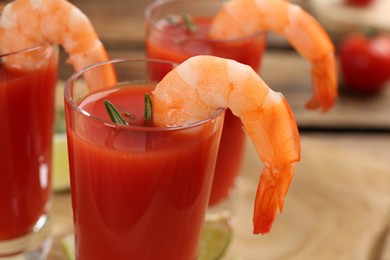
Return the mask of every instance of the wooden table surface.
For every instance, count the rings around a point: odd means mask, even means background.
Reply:
[[[291,105],[300,129],[302,141],[302,159],[298,166],[286,200],[284,212],[277,219],[271,233],[264,236],[255,236],[251,234],[251,224],[255,186],[262,165],[255,153],[253,146],[248,142],[238,193],[237,214],[237,221],[233,243],[225,259],[246,259],[250,260],[265,259],[291,259],[390,260],[390,86],[380,95],[365,97],[352,96],[341,87],[340,97],[332,110],[325,114],[304,110],[304,103],[311,95],[310,64],[288,48],[273,45],[271,34],[268,48],[259,73],[272,88],[283,93]],[[111,57],[144,57],[143,33],[143,12],[146,5],[152,1],[137,0],[129,1],[119,0],[103,1],[71,0],[74,4],[87,14],[107,48]],[[54,241],[48,260],[66,259],[60,244],[61,237],[73,231],[69,191],[56,192],[53,197],[52,210],[52,229]],[[65,79],[72,71],[69,66],[63,65],[60,71],[60,78]],[[0,0],[0,5],[8,2]],[[62,56],[63,62],[67,56]]]

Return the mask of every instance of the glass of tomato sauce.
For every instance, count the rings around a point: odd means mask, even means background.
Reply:
[[[194,55],[210,55],[232,59],[251,66],[255,71],[259,71],[262,57],[266,43],[266,36],[265,32],[259,32],[251,36],[226,40],[213,40],[207,37],[213,17],[222,8],[223,0],[199,0],[195,1],[183,0],[167,0],[165,1],[155,1],[145,9],[146,31],[145,36],[146,54],[148,58],[157,58],[180,63]],[[209,204],[209,215],[218,215],[233,216],[234,204],[233,196],[236,186],[243,157],[246,139],[240,119],[234,116],[229,109],[225,115],[225,119],[218,158]],[[160,68],[153,68],[162,77],[168,72]]]
[[[155,127],[152,121],[145,120],[145,93],[151,93],[156,84],[155,76],[150,74],[150,68],[154,66],[173,68],[174,64],[163,61],[139,59],[116,59],[94,65],[75,73],[65,84],[65,106],[68,147],[77,259],[196,259],[202,227],[209,197],[223,123],[224,111],[219,109],[210,117],[190,125],[175,127]],[[92,73],[103,66],[113,66],[117,79],[117,84],[108,86],[104,85],[93,85],[93,92],[86,86],[83,76],[87,73]],[[127,124],[113,123],[105,106],[108,100],[121,115]]]
[[[49,233],[49,210],[51,190],[51,169],[52,147],[54,124],[54,110],[55,90],[57,79],[58,55],[58,47],[48,44],[44,44],[30,48],[10,53],[0,54],[0,119],[2,125],[0,129],[0,258],[22,255],[28,259],[44,259],[51,240]]]

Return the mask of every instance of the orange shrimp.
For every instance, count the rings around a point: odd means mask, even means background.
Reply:
[[[312,71],[313,97],[307,102],[306,107],[310,109],[322,108],[323,113],[333,106],[335,98],[338,96],[337,83],[337,71],[335,59],[335,49],[333,44],[327,33],[317,21],[300,7],[285,0],[231,0],[224,3],[222,8],[215,17],[212,23],[210,31],[210,38],[215,39],[226,39],[250,35],[260,30],[271,31],[284,36],[289,42],[303,57],[311,62],[312,66]]]
[[[9,53],[29,48],[46,42],[62,45],[64,49],[69,55],[69,60],[75,70],[79,70],[94,63],[104,61],[108,59],[107,53],[103,45],[99,39],[92,25],[86,15],[73,5],[65,0],[15,0],[5,6],[1,14],[0,21],[0,54]],[[89,75],[87,80],[91,88],[97,84],[102,84],[111,85],[116,81],[114,73],[112,68],[103,66],[103,70],[93,75]],[[31,57],[26,56],[16,60],[6,60],[6,65],[27,68],[34,66],[35,61],[31,62]]]
[[[300,140],[296,123],[288,103],[282,95],[271,90],[255,71],[251,67],[232,60],[210,56],[195,56],[182,63],[165,76],[157,85],[153,93],[153,120],[157,125],[166,126],[171,126],[189,124],[202,119],[212,114],[217,108],[230,108],[234,115],[240,117],[245,131],[255,145],[257,152],[265,166],[261,174],[255,201],[253,224],[255,234],[269,232],[276,216],[278,210],[282,211],[284,200],[292,178],[295,162],[300,161]]]

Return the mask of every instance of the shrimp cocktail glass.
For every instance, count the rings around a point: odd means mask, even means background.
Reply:
[[[260,64],[265,45],[265,34],[260,30],[248,36],[219,40],[213,39],[209,36],[209,32],[212,20],[215,15],[221,8],[223,3],[219,0],[204,0],[192,1],[172,0],[170,1],[156,1],[147,7],[145,12],[146,26],[146,51],[147,57],[167,60],[180,63],[193,56],[203,54],[232,59],[250,66],[257,72],[260,68]],[[232,210],[232,195],[234,191],[244,152],[245,137],[240,120],[232,115],[231,110],[226,110],[225,120],[217,162],[216,170],[209,203],[209,214]],[[157,75],[163,76],[168,72],[163,68],[155,67],[154,70]]]
[[[163,66],[173,69],[174,64],[163,61],[152,60],[116,59],[91,66],[72,75],[65,85],[65,104],[72,201],[74,220],[77,259],[196,259],[201,232],[210,192],[225,111],[217,108],[210,116],[184,126],[156,126],[153,121],[153,107],[149,97],[156,84],[149,72],[152,66]],[[84,79],[85,74],[94,74],[106,66],[112,67],[116,74],[116,85],[98,84],[88,85]]]
[[[50,204],[52,143],[54,126],[54,96],[57,77],[58,51],[57,45],[61,45],[69,56],[68,60],[76,70],[109,58],[92,25],[84,13],[66,0],[43,0],[37,1],[17,0],[9,1],[0,12],[0,119],[2,123],[0,132],[0,258],[9,256],[24,259],[45,259],[51,241],[48,223],[48,213]],[[112,71],[101,71],[89,77],[89,82],[109,82],[113,80]]]
[[[0,54],[0,119],[2,123],[0,131],[0,258],[11,255],[22,254],[37,256],[44,253],[44,247],[50,239],[48,224],[48,218],[51,189],[51,159],[54,118],[54,96],[57,77],[58,48],[50,44],[43,44],[31,48],[4,54]]]

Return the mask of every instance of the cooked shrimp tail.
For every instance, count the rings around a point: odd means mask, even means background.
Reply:
[[[270,231],[278,210],[282,212],[284,203],[284,199],[287,193],[293,174],[294,168],[294,164],[291,164],[282,169],[274,170],[268,168],[264,168],[260,176],[260,180],[258,185],[255,203],[255,208],[254,210],[255,214],[253,219],[254,225],[254,233],[257,234],[261,233],[262,234],[268,233]]]
[[[107,60],[108,56],[106,50],[97,35],[91,23],[85,14],[72,4],[65,0],[15,0],[5,6],[1,14],[0,21],[0,53],[7,53],[26,49],[46,42],[61,45],[69,55],[69,61],[73,66],[76,71],[95,63]],[[111,85],[115,83],[116,77],[111,66],[103,66],[102,70],[92,75],[87,75],[86,79],[90,88],[94,88],[97,85]],[[25,57],[25,59],[13,60],[5,64],[8,66],[27,67],[32,65],[28,62],[31,57]]]
[[[289,105],[282,95],[271,90],[255,71],[248,66],[235,61],[211,56],[195,56],[182,63],[165,76],[153,92],[153,109],[154,113],[153,120],[157,125],[166,126],[173,126],[189,124],[205,118],[213,113],[217,108],[229,108],[233,114],[241,119],[244,130],[253,143],[260,158],[265,166],[260,176],[259,184],[255,202],[253,223],[254,227],[254,233],[266,233],[270,230],[278,210],[282,210],[285,197],[293,174],[294,164],[300,160],[300,141],[297,126]]]
[[[338,96],[337,85],[337,80],[336,63],[333,52],[329,52],[328,54],[323,56],[320,61],[312,64],[312,73],[313,77],[312,81],[313,89],[313,96],[306,104],[306,108],[313,109],[322,108],[323,112],[325,112],[333,106],[335,98]]]
[[[312,64],[312,73],[313,96],[305,106],[310,109],[322,109],[324,112],[333,106],[335,98],[338,96],[337,81],[337,72],[335,58],[335,48],[329,36],[320,24],[309,14],[300,7],[285,0],[231,0],[224,3],[223,7],[215,17],[210,30],[210,37],[214,39],[226,39],[251,35],[261,30],[266,31],[271,31],[284,36],[295,49],[306,59]]]

